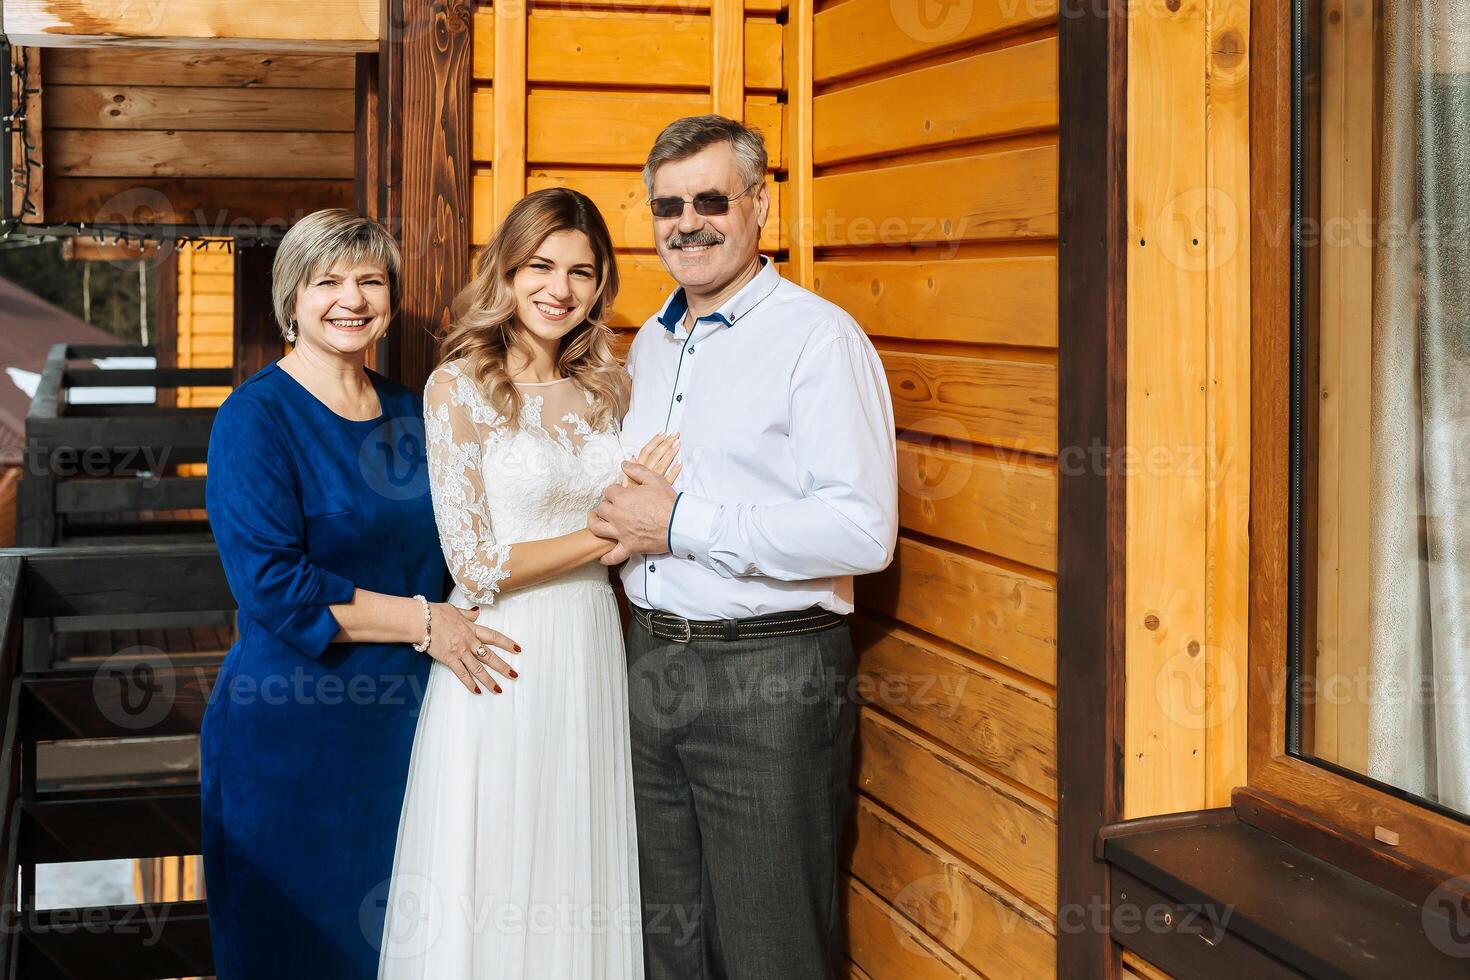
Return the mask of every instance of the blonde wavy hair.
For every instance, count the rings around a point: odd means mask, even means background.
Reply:
[[[620,423],[629,403],[630,378],[613,353],[613,330],[606,324],[619,288],[619,278],[611,239],[602,215],[590,198],[570,188],[556,187],[533,192],[516,203],[478,259],[474,277],[457,298],[454,307],[454,325],[440,343],[440,363],[465,358],[469,376],[478,384],[492,407],[505,419],[518,420],[523,398],[507,371],[508,355],[518,345],[528,351],[516,313],[512,282],[515,272],[534,256],[544,241],[553,233],[576,230],[587,235],[597,268],[597,289],[584,320],[562,338],[558,358],[558,371],[593,397],[589,422],[595,430]]]

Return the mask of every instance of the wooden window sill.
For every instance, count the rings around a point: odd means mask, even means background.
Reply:
[[[1111,932],[1114,940],[1181,980],[1228,978],[1324,977],[1360,980],[1470,976],[1470,935],[1457,934],[1449,920],[1429,918],[1424,908],[1239,819],[1234,809],[1226,808],[1126,821],[1104,827],[1098,837],[1098,854],[1110,867]]]

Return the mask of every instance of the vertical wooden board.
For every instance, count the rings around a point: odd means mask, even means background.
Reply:
[[[860,608],[885,615],[976,653],[992,661],[1053,686],[1056,682],[1056,589],[1051,583],[931,544],[900,536],[894,561],[881,573],[861,577],[855,582]]]
[[[813,34],[814,0],[790,0],[790,16],[785,29],[783,54],[785,66],[787,98],[784,126],[789,169],[785,207],[785,237],[789,258],[789,270],[783,274],[806,288],[814,288],[814,243],[812,221],[814,210],[813,175]]]
[[[862,796],[856,800],[851,863],[852,875],[968,965],[985,971],[987,977],[1012,977],[1021,980],[1041,980],[1055,975],[1056,944],[1048,918],[917,830]]]
[[[849,953],[862,972],[876,980],[899,978],[906,980],[981,980],[980,975],[966,966],[860,883],[849,881],[845,905],[849,926]]]
[[[42,73],[42,52],[40,48],[17,46],[10,48],[10,64],[0,67],[11,74],[11,104],[5,107],[5,115],[24,116],[22,124],[6,126],[11,132],[11,173],[0,176],[11,184],[11,213],[7,217],[19,218],[28,223],[39,224],[47,221],[44,164],[50,151],[45,141],[44,92],[45,80]]]
[[[1201,808],[1205,802],[1205,738],[1209,720],[1205,609],[1207,467],[1202,464],[1208,442],[1205,405],[1208,377],[1206,319],[1205,134],[1206,0],[1182,0],[1178,8],[1151,5],[1128,20],[1128,358],[1127,587],[1125,628],[1127,641],[1124,818]]]
[[[1052,37],[922,67],[820,95],[813,104],[816,138],[813,154],[818,165],[965,141],[1056,128],[1058,120],[1057,39]],[[973,98],[976,92],[986,92],[985,98]]]
[[[513,205],[525,194],[525,176],[528,153],[527,44],[527,6],[522,3],[500,3],[494,7],[494,83],[492,93],[492,136],[492,213],[494,223],[498,226]],[[545,124],[538,119],[535,127]]]
[[[982,153],[970,156],[820,176],[814,180],[814,245],[819,246],[908,246],[929,243],[952,245],[967,241],[1050,238],[1057,235],[1057,148],[1053,143],[1039,146]]]
[[[865,259],[826,259],[816,263],[813,289],[854,316],[870,336],[1051,348],[1057,345],[1057,263],[1055,253],[1036,255],[1004,255],[975,258],[941,257],[880,261]]]
[[[943,440],[916,443],[906,439],[897,443],[900,526],[1046,571],[1055,572],[1057,547],[1057,472],[1055,466],[1025,457],[1011,457],[979,451],[956,451],[942,447]]]
[[[1246,783],[1246,687],[1248,679],[1250,403],[1250,329],[1249,0],[1211,0],[1207,106],[1207,185],[1225,191],[1226,198],[1211,210],[1207,292],[1209,297],[1210,377],[1209,403],[1210,459],[1208,522],[1207,616],[1210,698],[1206,807],[1229,806],[1231,790]]]
[[[741,119],[745,109],[745,30],[743,0],[711,0],[712,44],[710,53],[712,60],[712,103],[714,112],[732,118]]]
[[[495,30],[496,17],[493,8],[486,6],[476,6],[473,23],[474,43],[472,57],[472,79],[477,82],[486,82],[493,81],[496,61]]]
[[[1038,908],[1052,909],[1056,902],[1056,832],[1054,811],[996,780],[944,748],[869,708],[861,709],[856,742],[855,782],[858,788],[905,818],[968,862]]]
[[[1047,688],[1001,672],[971,656],[946,647],[909,630],[890,627],[866,618],[855,621],[855,646],[858,651],[858,693],[866,701],[992,771],[1028,787],[1048,799],[1056,799],[1055,699]]]

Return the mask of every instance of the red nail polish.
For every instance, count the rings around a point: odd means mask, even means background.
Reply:
[[[478,695],[481,694],[481,690],[477,685],[474,689],[474,693]]]
[[[515,644],[515,649],[518,653],[522,651],[522,647],[518,644]]]
[[[514,679],[518,677],[518,673],[513,669],[509,671],[509,676]]]
[[[497,684],[494,688],[494,692],[497,694],[503,693],[502,688]]]

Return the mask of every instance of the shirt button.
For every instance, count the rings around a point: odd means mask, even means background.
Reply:
[[[695,348],[694,346],[690,346],[687,351],[690,355],[695,353]]]
[[[676,395],[676,401],[678,402],[682,402],[683,397],[681,392],[680,394]]]
[[[650,572],[656,572],[656,565],[650,562],[649,569]]]

